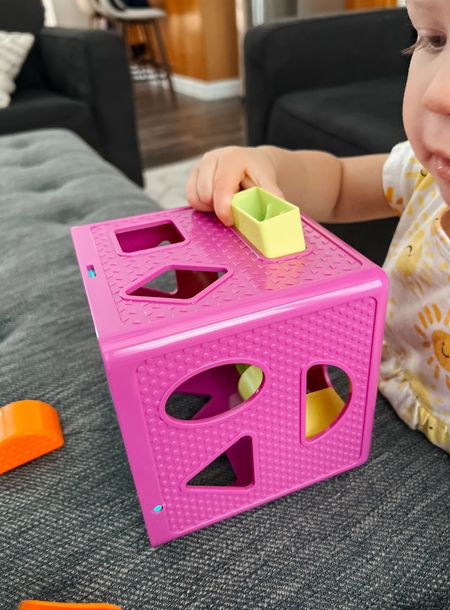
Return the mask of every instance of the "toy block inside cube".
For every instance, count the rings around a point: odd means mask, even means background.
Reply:
[[[330,427],[336,420],[345,408],[346,403],[328,381],[321,389],[308,392],[306,396],[305,431],[305,437],[308,439],[318,435]],[[240,375],[238,386],[238,390],[240,395],[243,400],[247,400],[253,396],[260,388],[263,378],[263,371],[258,367],[251,365],[241,364],[237,364],[236,367]]]
[[[298,207],[270,193],[259,187],[255,187],[239,192],[233,196],[231,206],[236,229],[245,237],[267,258],[277,258],[305,251],[305,244],[301,221],[300,212]]]

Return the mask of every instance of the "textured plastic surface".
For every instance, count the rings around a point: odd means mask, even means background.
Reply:
[[[120,426],[151,542],[158,545],[361,464],[368,458],[387,296],[387,282],[385,272],[304,216],[305,252],[271,261],[261,256],[232,228],[225,228],[214,216],[182,208],[73,228],[72,235]],[[351,381],[351,399],[331,427],[310,439],[306,435],[306,383],[308,370],[318,371],[308,392],[320,390],[330,385],[322,365],[341,367]],[[259,391],[241,404],[219,409],[225,387],[235,380],[217,377],[217,371],[229,371],[239,380],[236,363],[252,364],[261,368],[265,377]],[[145,292],[148,281],[168,269],[211,274],[215,268],[225,272],[198,284],[197,293],[181,299],[177,292]],[[233,486],[192,486],[187,483],[225,451],[237,475]],[[174,391],[212,396],[199,415],[185,422],[166,413],[166,402]],[[171,222],[182,240],[161,239],[160,227]],[[128,232],[126,253],[116,236]],[[132,234],[148,236],[133,245]],[[95,269],[95,277],[89,277],[88,269]]]
[[[23,400],[8,404],[0,408],[0,474],[22,465],[32,460],[61,447],[64,443],[64,440],[57,411],[50,405],[41,401],[29,400]]]
[[[315,391],[308,390],[306,397],[305,430],[305,434],[306,438],[310,438],[327,429],[337,418],[345,407],[345,403],[333,387],[329,386]],[[238,383],[238,391],[242,399],[246,400],[250,398],[259,390],[264,378],[262,370],[258,367],[251,365],[246,365],[238,364],[237,369],[240,375]]]

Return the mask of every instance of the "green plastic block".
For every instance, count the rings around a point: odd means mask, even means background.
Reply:
[[[304,251],[305,244],[301,221],[300,212],[298,207],[270,193],[259,187],[254,187],[235,194],[232,199],[231,206],[235,228],[267,258],[276,258]]]

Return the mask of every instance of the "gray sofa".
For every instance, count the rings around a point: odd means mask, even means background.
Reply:
[[[220,610],[289,609],[444,609],[450,607],[450,530],[449,523],[450,457],[401,422],[381,395],[378,399],[371,457],[362,467],[155,549],[149,546],[102,365],[69,233],[70,226],[156,210],[157,205],[70,132],[53,130],[0,137],[0,297],[0,405],[30,397],[49,402],[59,410],[65,437],[64,447],[0,477],[0,609],[15,610],[19,600],[29,598],[63,601],[116,603],[125,610],[210,609]]]
[[[44,128],[65,128],[76,133],[127,176],[139,185],[143,184],[142,170],[137,138],[130,76],[122,41],[115,33],[99,30],[86,30],[44,26],[44,8],[41,0],[0,0],[0,30],[30,32],[35,36],[35,42],[17,78],[17,87],[9,107],[0,110],[0,134],[4,135]]]
[[[404,8],[364,11],[348,11],[334,15],[287,20],[260,26],[249,31],[245,41],[246,109],[249,145],[269,144],[290,149],[312,149],[323,150],[342,157],[365,154],[389,152],[394,145],[406,138],[402,123],[402,99],[410,59],[400,53],[415,41],[415,32]],[[390,218],[367,222],[326,225],[328,229],[378,264],[382,266],[398,219]]]

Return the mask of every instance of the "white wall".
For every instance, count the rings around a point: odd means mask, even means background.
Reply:
[[[43,4],[45,9],[45,24],[48,26],[55,26],[56,24],[56,17],[52,0],[43,0]]]
[[[53,8],[56,24],[61,27],[78,28],[89,28],[89,21],[88,16],[83,13],[77,6],[76,0],[44,0],[44,4],[46,7],[46,13],[52,12],[50,8]],[[55,25],[53,22],[48,25]]]
[[[345,4],[344,0],[298,0],[299,13],[305,16],[313,16],[322,13],[330,13],[343,11],[345,8]]]

